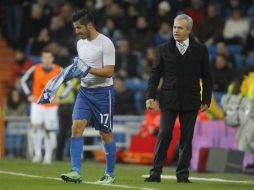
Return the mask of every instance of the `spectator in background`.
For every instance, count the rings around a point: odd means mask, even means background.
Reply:
[[[139,62],[137,56],[132,54],[130,50],[129,43],[127,39],[123,39],[119,41],[119,45],[118,50],[116,54],[116,62],[115,71],[116,75],[124,79],[131,78],[139,77],[137,71],[139,66]]]
[[[136,20],[139,15],[140,11],[138,6],[135,4],[128,4],[127,9],[126,7],[125,20],[125,25],[122,25],[125,27],[121,30],[124,32],[124,31],[128,31],[128,29],[133,28],[136,26]]]
[[[25,116],[26,114],[26,103],[23,98],[21,93],[18,89],[14,88],[11,88],[7,97],[7,100],[4,107],[4,112],[5,116]]]
[[[141,76],[142,76],[142,79],[147,80],[149,79],[149,74],[150,76],[151,69],[156,57],[155,48],[152,46],[151,46],[146,49],[146,51],[145,56],[143,60],[143,64]]]
[[[34,5],[33,3],[31,10],[30,19],[26,24],[27,33],[29,36],[29,43],[32,44],[37,36],[39,35],[40,31],[44,28],[48,28],[49,24],[49,23],[46,18],[43,17],[43,10],[41,6],[35,3]]]
[[[12,73],[13,77],[13,81],[15,81],[17,77],[17,76],[22,75],[34,64],[32,60],[26,56],[24,52],[21,48],[17,48],[15,51],[15,60],[13,66],[13,71]]]
[[[254,57],[254,22],[251,27],[245,43],[243,49],[243,53],[247,56],[249,56]]]
[[[11,45],[16,45],[21,41],[22,25],[24,21],[23,18],[24,20],[23,14],[24,16],[24,11],[22,5],[22,1],[16,0],[12,0],[14,1],[5,1],[4,3],[6,6],[6,15],[5,19],[6,27],[6,33],[8,41]],[[2,8],[1,12],[3,10]]]
[[[50,21],[49,31],[50,35],[50,37],[52,40],[57,42],[61,44],[64,44],[63,41],[66,36],[65,37],[66,30],[69,30],[67,29],[66,29],[65,25],[64,20],[61,16],[57,15],[59,16],[53,16]]]
[[[26,134],[26,130],[27,124],[21,121],[17,120],[18,121],[12,120],[6,120],[6,125],[5,123],[6,128],[5,130],[6,156],[24,156],[25,158],[25,154],[26,140],[25,138]],[[7,97],[7,100],[4,105],[4,114],[5,118],[10,117],[17,117],[26,116],[26,103],[23,98],[20,91],[17,89],[13,88],[11,88]]]
[[[241,87],[243,82],[246,77],[247,76],[251,73],[254,72],[254,65],[248,65],[248,66],[241,68],[237,73],[229,86],[228,91],[228,93],[233,94],[241,94]]]
[[[179,15],[177,14],[183,13],[184,9],[188,6],[190,1],[188,0],[169,0],[171,7],[171,11],[174,16]]]
[[[169,3],[170,2],[165,1],[161,1],[158,5],[157,11],[155,17],[155,19],[153,21],[153,27],[154,25],[156,29],[160,27],[162,22],[166,22],[168,25],[172,26],[173,24],[173,18],[174,16],[171,11],[171,7]]]
[[[117,45],[117,42],[122,39],[123,36],[120,30],[115,27],[115,22],[112,18],[108,17],[110,18],[106,18],[105,23],[101,30],[102,34],[106,35],[108,37],[113,41],[114,45]]]
[[[169,26],[168,22],[164,21],[165,22],[161,22],[160,27],[157,33],[154,35],[153,40],[155,45],[159,45],[168,41],[169,41],[172,36],[172,29],[170,25]]]
[[[42,49],[48,45],[51,41],[51,40],[48,29],[47,28],[43,28],[40,32],[38,36],[39,37],[36,37],[31,47],[30,52],[31,50],[30,54],[35,55],[40,55]]]
[[[134,93],[126,87],[125,83],[124,83],[123,79],[119,78],[116,78],[114,81],[114,86],[116,94],[115,93],[116,98],[116,102],[117,102],[115,106],[115,114],[122,115],[133,115],[137,114],[137,112],[134,100]]]
[[[45,21],[45,22],[49,24],[50,20],[53,15],[53,11],[52,8],[49,3],[49,0],[36,0],[36,3],[41,7],[42,11],[42,16]]]
[[[222,16],[226,19],[228,19],[232,13],[233,9],[239,9],[243,11],[245,11],[245,3],[244,1],[236,0],[227,0],[227,1],[223,7],[222,10]]]
[[[76,45],[74,42],[76,38],[73,28],[72,21],[71,22],[72,14],[73,13],[75,8],[74,7],[70,2],[66,2],[66,3],[62,5],[60,14],[59,15],[63,20],[64,21],[64,25],[62,29],[62,27],[58,27],[65,35],[65,37],[61,37],[63,38],[59,41],[56,40],[60,45],[65,46],[71,55],[75,55],[76,53]],[[62,22],[61,19],[60,22]]]
[[[151,44],[151,40],[153,35],[152,31],[150,29],[149,25],[145,16],[139,16],[136,21],[136,28],[132,29],[130,32],[129,36],[129,40],[131,45],[131,48],[136,55],[139,55],[144,52],[145,48],[149,46]]]
[[[247,15],[251,22],[254,22],[254,0],[251,0],[251,2],[250,6],[249,6],[247,11]]]
[[[185,11],[185,14],[189,15],[193,20],[193,32],[197,31],[196,30],[197,25],[201,22],[205,15],[205,13],[206,9],[205,9],[203,0],[191,0],[191,5],[185,8],[184,13]]]
[[[68,50],[67,47],[63,46],[62,46],[58,43],[54,41],[51,42],[51,43],[46,46],[46,50],[47,49],[51,52],[52,52],[55,58],[55,62],[59,64],[60,66],[64,68],[70,64],[71,58]]]
[[[157,101],[155,101],[155,106],[158,106],[153,110],[146,109],[144,115],[144,119],[140,127],[136,133],[136,135],[138,135],[143,138],[149,136],[157,136],[159,131],[160,125],[160,115],[159,102]]]
[[[95,2],[97,1],[93,0],[86,0],[84,3],[84,8],[89,11],[94,11],[95,7]]]
[[[216,58],[216,55],[220,55],[224,57],[224,59],[226,59],[228,66],[228,67],[232,68],[236,68],[236,63],[234,55],[229,52],[225,43],[221,41],[217,43],[216,47],[216,51],[215,56]],[[216,62],[215,61],[215,58],[212,58],[212,63]]]
[[[197,26],[196,34],[200,42],[204,43],[207,45],[213,44],[217,42],[218,42],[218,40],[222,39],[222,33],[224,25],[224,21],[223,17],[219,16],[216,4],[212,3],[207,6],[207,14]]]
[[[230,18],[226,20],[225,26],[223,32],[223,36],[227,44],[243,44],[246,39],[250,25],[249,20],[248,18],[244,16],[242,11],[241,10],[241,9],[236,8],[232,10],[232,12]]]
[[[217,92],[227,92],[227,89],[230,83],[233,79],[234,75],[234,70],[233,68],[229,66],[229,64],[224,56],[220,55],[216,55],[215,58],[214,62],[212,65],[211,69],[214,82],[213,90]]]
[[[13,88],[17,89],[18,91],[22,92],[21,81],[21,77],[22,79],[23,74],[20,74],[16,75],[16,77],[13,83]],[[23,96],[24,96],[23,92],[22,95]]]
[[[116,28],[122,29],[126,23],[122,21],[125,19],[123,18],[124,14],[122,7],[120,7],[120,5],[112,0],[106,0],[105,2],[104,0],[104,5],[101,9],[97,11],[98,15],[97,16],[101,19],[97,19],[98,24],[98,28],[101,28],[103,26],[104,20],[103,18],[107,18],[109,17],[113,18],[115,22]]]
[[[63,18],[64,22],[66,28],[70,30],[74,30],[72,28],[72,24],[71,17],[72,19],[72,14],[74,11],[74,7],[70,2],[66,2],[62,5],[60,13],[60,16]]]

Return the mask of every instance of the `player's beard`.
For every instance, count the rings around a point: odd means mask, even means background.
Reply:
[[[80,34],[79,35],[81,39],[86,39],[90,37],[90,33],[82,33]]]

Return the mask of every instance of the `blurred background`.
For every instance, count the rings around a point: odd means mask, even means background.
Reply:
[[[228,170],[223,166],[219,168],[212,168],[212,162],[217,162],[218,156],[224,156],[226,160],[235,155],[233,161],[228,161],[238,166],[229,169],[229,171],[249,172],[254,162],[254,138],[253,129],[249,129],[243,133],[253,135],[249,137],[241,136],[240,131],[246,126],[239,124],[232,126],[224,121],[226,109],[221,103],[222,96],[233,95],[254,99],[254,0],[170,0],[166,1],[154,0],[53,0],[1,0],[0,5],[0,104],[1,108],[0,139],[0,147],[1,159],[5,156],[10,157],[30,158],[31,154],[28,135],[30,106],[20,86],[20,80],[23,75],[32,65],[40,63],[40,56],[42,49],[47,48],[52,52],[55,58],[55,63],[64,68],[69,65],[76,54],[76,46],[77,38],[72,28],[71,15],[77,9],[86,8],[94,13],[98,31],[109,37],[113,42],[116,48],[116,64],[114,77],[116,94],[115,125],[115,138],[118,143],[118,161],[132,163],[151,164],[154,146],[159,126],[159,111],[155,113],[146,111],[144,106],[147,83],[152,64],[155,59],[155,50],[157,46],[168,41],[172,38],[172,27],[174,16],[184,12],[193,18],[194,24],[192,35],[199,41],[208,47],[211,68],[214,80],[212,104],[208,112],[200,115],[197,122],[193,142],[193,151],[192,168],[200,171],[211,170]],[[87,143],[91,145],[90,149],[91,157],[103,161],[103,155],[98,147],[98,135],[88,131]],[[176,122],[173,141],[169,150],[167,164],[172,164],[176,158],[177,143],[179,138],[179,123]],[[63,149],[57,160],[68,159],[68,151],[69,133],[62,143]],[[251,146],[240,146],[240,141],[247,138]],[[254,122],[248,120],[249,124],[254,126]],[[63,117],[59,111],[59,118]],[[216,154],[215,158],[210,155]],[[236,105],[240,105],[239,101]]]

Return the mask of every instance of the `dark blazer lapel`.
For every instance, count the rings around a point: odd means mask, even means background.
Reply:
[[[189,45],[185,53],[184,52],[184,56],[187,56],[191,54],[192,52],[192,50],[193,52],[197,44],[196,43],[193,37],[190,35],[189,39],[190,41],[189,40]]]

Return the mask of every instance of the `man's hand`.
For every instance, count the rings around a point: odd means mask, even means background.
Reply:
[[[201,110],[201,112],[207,111],[208,109],[208,105],[206,104],[202,104],[200,108]]]
[[[157,111],[159,108],[159,103],[153,99],[150,99],[146,100],[146,108],[153,111]]]
[[[86,64],[83,60],[78,57],[77,56],[74,60],[74,63],[75,61],[79,70],[80,68],[81,74],[80,75],[81,77],[85,77],[89,72],[89,70],[92,68]]]
[[[54,104],[59,104],[60,102],[60,98],[57,96],[56,95],[52,101],[50,102]]]
[[[29,95],[31,96],[27,96],[29,97],[27,98],[29,102],[36,102],[37,101],[37,97],[36,99],[33,95]]]

